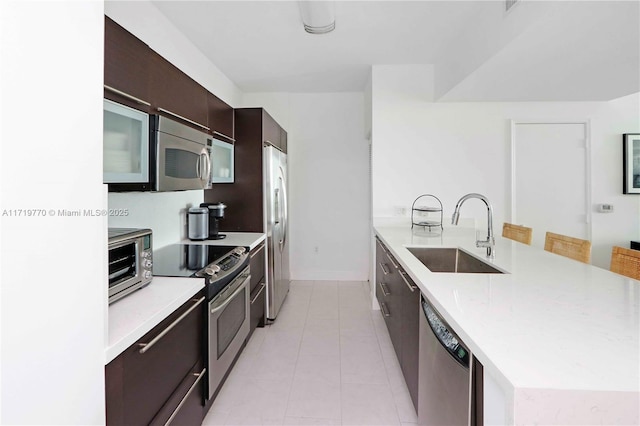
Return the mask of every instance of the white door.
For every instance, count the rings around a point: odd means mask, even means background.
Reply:
[[[588,201],[589,174],[588,165],[588,131],[586,123],[514,123],[512,127],[514,132],[512,146],[513,151],[512,222],[518,224],[533,228],[532,246],[543,248],[546,231],[584,239],[590,239],[590,233]]]

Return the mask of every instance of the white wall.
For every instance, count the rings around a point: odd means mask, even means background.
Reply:
[[[103,7],[101,2],[14,2],[0,2],[1,53],[0,82],[1,127],[0,194],[1,227],[0,266],[2,271],[0,319],[1,325],[1,424],[104,424],[104,375],[105,315],[107,304],[106,260],[107,256],[106,221],[104,217],[66,217],[57,215],[57,209],[101,209],[107,205],[102,183],[102,93],[103,57]],[[46,216],[15,216],[16,209],[42,209]]]
[[[510,220],[510,120],[590,120],[592,152],[592,203],[613,203],[616,211],[610,214],[593,213],[593,264],[608,268],[611,246],[615,244],[628,246],[628,241],[640,235],[640,201],[637,197],[621,194],[622,132],[640,132],[640,94],[606,102],[434,103],[432,66],[404,66],[374,66],[372,74],[373,90],[373,216],[393,216],[397,206],[409,209],[414,199],[422,193],[432,193],[441,198],[444,206],[445,221],[449,221],[458,198],[469,192],[478,192],[487,196],[493,204],[495,229],[499,233],[501,222]],[[475,218],[479,229],[486,227],[486,210],[480,202],[470,202],[465,204],[461,212],[463,217]]]
[[[263,106],[288,132],[289,196],[291,268],[291,277],[295,280],[366,280],[368,276],[369,213],[368,148],[364,130],[364,97],[362,93],[284,94],[259,93],[245,95],[243,106]]]
[[[622,133],[640,133],[640,92],[602,104],[592,120],[592,159],[592,208],[592,263],[598,266],[608,268],[613,244],[629,248],[629,240],[640,240],[640,196],[622,194]],[[614,204],[614,213],[597,213],[596,206],[603,203]]]
[[[149,1],[105,1],[105,14],[122,26],[145,43],[212,93],[234,107],[240,103],[242,93],[237,86],[222,73],[217,66],[208,59]],[[204,201],[204,191],[186,191],[170,193],[109,193],[109,208],[126,209],[131,213],[127,216],[109,218],[109,227],[143,227],[153,229],[154,248],[177,242],[186,236],[186,209],[191,206],[196,206]]]

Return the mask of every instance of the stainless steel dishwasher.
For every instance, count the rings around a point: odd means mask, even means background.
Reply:
[[[470,424],[471,400],[471,377],[470,370],[471,353],[422,294],[421,299],[422,312],[420,316],[419,363],[418,420],[420,425],[456,425],[465,426]]]

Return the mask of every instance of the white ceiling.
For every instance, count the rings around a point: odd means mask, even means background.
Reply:
[[[539,13],[527,17],[529,0],[522,0],[507,15],[500,1],[336,1],[336,31],[323,35],[310,35],[303,30],[297,1],[165,1],[152,1],[161,12],[244,92],[315,92],[360,91],[364,89],[372,64],[435,64],[437,85],[439,76],[443,82],[442,100],[607,100],[640,90],[640,40],[638,20],[638,1],[606,2],[581,1],[561,2],[568,7],[547,9],[552,16],[544,17],[544,3],[540,1]]]

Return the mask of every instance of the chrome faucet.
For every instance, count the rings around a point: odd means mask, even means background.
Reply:
[[[486,247],[487,251],[487,257],[491,258],[495,257],[495,241],[493,233],[493,217],[492,207],[488,199],[483,195],[476,193],[470,193],[465,195],[457,202],[452,218],[452,224],[457,226],[460,213],[459,212],[461,206],[467,199],[474,198],[482,200],[487,205],[488,219],[487,240],[476,240],[476,247]]]

